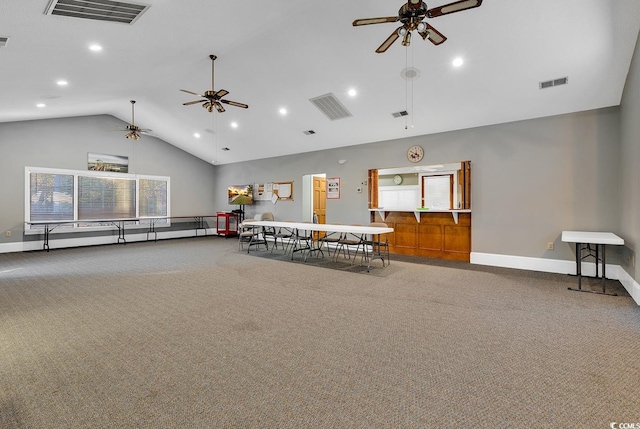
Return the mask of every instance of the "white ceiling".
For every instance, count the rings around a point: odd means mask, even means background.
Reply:
[[[430,19],[429,23],[449,38],[438,47],[415,36],[409,49],[401,46],[399,40],[383,55],[373,52],[399,24],[393,23],[352,27],[353,19],[396,15],[402,0],[269,0],[249,2],[234,0],[142,0],[152,6],[132,25],[45,15],[48,0],[1,0],[0,5],[0,37],[10,37],[7,46],[0,48],[0,122],[105,114],[130,122],[132,99],[136,100],[136,125],[151,129],[159,138],[209,162],[221,164],[447,131],[619,105],[640,25],[640,0],[487,0],[478,8]],[[228,89],[227,99],[250,105],[248,110],[227,106],[225,113],[209,113],[198,105],[185,106],[181,103],[198,99],[178,89],[202,93],[211,87],[211,54],[215,54],[215,89]],[[334,121],[329,120],[308,99],[332,92],[354,116]],[[568,76],[569,84],[540,91],[538,82]],[[419,78],[407,81],[400,76],[406,66],[418,68]],[[464,57],[463,67],[455,68],[450,64],[455,57]],[[98,54],[87,50],[92,42],[104,46]],[[451,2],[440,0],[427,2],[429,9]],[[411,115],[394,119],[392,113],[406,109]],[[60,78],[70,82],[65,88],[55,85]],[[356,97],[346,95],[350,87],[359,91]],[[288,116],[278,114],[281,107],[288,109]],[[307,136],[303,131],[312,129],[317,134]],[[124,126],[114,118],[114,127]],[[239,128],[229,127],[234,120]]]

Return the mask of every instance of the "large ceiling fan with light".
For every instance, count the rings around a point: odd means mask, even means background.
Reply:
[[[204,91],[204,95],[193,92],[188,90],[180,89],[181,91],[201,97],[202,99],[183,103],[183,105],[190,105],[199,103],[203,103],[202,107],[206,109],[210,112],[212,112],[214,108],[220,113],[224,112],[225,110],[222,104],[225,104],[242,108],[248,108],[247,104],[226,100],[222,98],[230,92],[222,88],[216,92],[214,89],[214,62],[218,56],[213,55],[209,55],[212,62],[212,77],[211,90]]]
[[[426,18],[433,18],[478,7],[482,4],[482,0],[461,0],[445,5],[428,9],[426,3],[421,0],[409,0],[400,8],[397,16],[374,18],[357,19],[353,22],[353,26],[359,26],[399,21],[403,24],[393,32],[378,48],[375,52],[380,53],[385,52],[398,38],[402,37],[402,46],[409,46],[411,39],[411,32],[416,30],[423,39],[431,41],[434,45],[438,45],[444,42],[447,38],[433,27],[422,20]]]

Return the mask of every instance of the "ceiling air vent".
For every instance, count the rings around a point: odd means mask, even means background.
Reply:
[[[542,82],[539,83],[539,87],[540,89],[544,89],[556,86],[563,85],[568,83],[568,77],[564,77],[556,79]]]
[[[332,93],[331,93],[310,99],[310,101],[323,113],[331,120],[337,120],[353,116],[340,102]]]
[[[115,22],[130,24],[134,23],[150,6],[146,5],[124,2],[120,2],[108,0],[50,0],[45,12],[46,15],[56,15],[86,19]]]
[[[400,111],[398,112],[392,113],[392,115],[394,118],[398,118],[406,116],[408,116],[408,112],[406,111]]]
[[[9,39],[8,37],[0,37],[0,47],[6,47],[7,44]]]
[[[311,135],[315,134],[315,131],[313,130],[308,130],[303,132],[305,133],[303,134],[307,135]]]

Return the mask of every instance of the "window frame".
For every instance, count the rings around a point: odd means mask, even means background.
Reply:
[[[440,209],[449,210],[455,210],[454,203],[457,199],[457,175],[453,172],[448,172],[445,171],[431,174],[420,174],[421,202],[421,206],[426,208],[427,190],[427,185],[426,181],[432,178],[448,178],[449,185],[448,194],[449,199],[448,203],[448,207]]]
[[[40,234],[42,231],[42,226],[30,225],[31,220],[31,173],[56,174],[73,176],[73,219],[68,220],[71,223],[61,225],[51,232],[54,233],[64,233],[84,231],[98,231],[113,228],[109,225],[83,225],[88,222],[78,223],[87,219],[78,219],[78,191],[79,177],[89,177],[110,178],[131,180],[135,181],[135,218],[141,220],[158,218],[159,217],[168,219],[156,222],[156,227],[169,227],[171,224],[170,218],[171,214],[171,181],[169,176],[163,176],[123,173],[83,170],[76,170],[40,167],[33,167],[27,166],[25,169],[25,183],[24,187],[25,191],[24,205],[25,221],[25,234]],[[166,182],[166,215],[162,216],[140,216],[140,179]]]

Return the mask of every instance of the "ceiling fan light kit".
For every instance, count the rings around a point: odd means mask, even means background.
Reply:
[[[446,41],[446,37],[423,20],[427,18],[433,18],[448,14],[462,11],[481,6],[483,0],[461,0],[442,6],[429,9],[424,1],[420,0],[408,0],[407,3],[402,5],[398,12],[397,16],[374,18],[357,19],[353,21],[353,26],[359,26],[392,22],[401,22],[403,25],[396,29],[378,48],[375,52],[380,53],[385,52],[397,39],[401,37],[403,46],[409,46],[411,41],[411,32],[415,30],[424,40],[428,40],[436,46]]]

